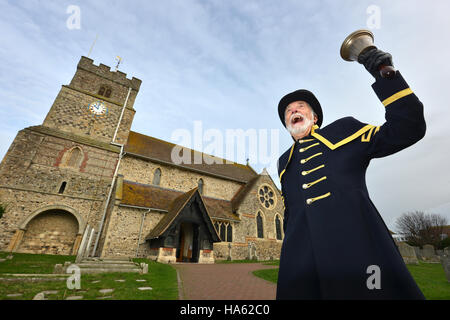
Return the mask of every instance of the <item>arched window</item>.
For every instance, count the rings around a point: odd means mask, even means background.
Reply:
[[[67,163],[66,161],[67,166],[74,167],[78,167],[79,163],[79,162],[81,159],[82,153],[80,149],[78,148],[73,148],[70,152],[69,156],[67,158]]]
[[[105,92],[105,87],[102,86],[102,88],[101,86],[98,92],[98,95],[104,96]]]
[[[282,240],[281,225],[281,221],[278,215],[276,215],[275,223],[276,229],[276,239],[278,240]]]
[[[107,89],[105,95],[105,97],[109,98],[111,95],[111,89]]]
[[[199,179],[198,184],[198,189],[200,194],[203,194],[203,188],[204,184],[203,179]]]
[[[227,229],[227,242],[232,242],[232,225],[230,224],[228,224]]]
[[[59,194],[63,194],[65,190],[67,182],[66,184],[65,180],[64,183],[63,181],[58,192]]]
[[[263,219],[260,212],[259,211],[256,218],[257,226],[257,237],[260,238],[264,238],[263,225]]]
[[[224,223],[222,223],[220,227],[220,238],[222,241],[226,241],[226,227]]]
[[[158,185],[160,184],[161,172],[161,171],[158,167],[155,171],[152,184],[154,185]]]
[[[219,223],[216,221],[214,224],[215,230],[216,228],[217,233],[219,233]]]

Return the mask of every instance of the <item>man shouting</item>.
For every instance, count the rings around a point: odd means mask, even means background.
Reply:
[[[386,121],[381,127],[363,123],[352,117],[341,118],[322,128],[323,113],[320,103],[312,93],[306,90],[298,90],[283,97],[279,103],[278,110],[281,121],[294,139],[293,145],[278,159],[278,170],[285,208],[284,219],[285,235],[281,252],[279,275],[277,289],[277,299],[424,299],[423,295],[410,274],[383,220],[369,197],[365,179],[365,173],[371,159],[388,156],[410,146],[424,137],[426,129],[422,104],[398,71],[392,79],[382,78],[378,70],[380,65],[393,66],[391,55],[377,49],[373,49],[359,56],[359,61],[377,79],[372,87],[384,106]],[[393,186],[386,186],[386,192]]]

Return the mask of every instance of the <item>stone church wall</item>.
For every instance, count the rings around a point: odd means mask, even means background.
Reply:
[[[252,219],[254,216],[255,220],[258,212],[261,212],[263,217],[264,231],[264,239],[276,239],[275,216],[277,213],[281,218],[281,225],[284,213],[283,202],[281,198],[281,195],[278,190],[274,185],[270,177],[265,175],[261,175],[257,182],[248,193],[237,211],[237,215],[242,215],[241,219],[246,218]],[[274,193],[274,197],[275,203],[272,209],[268,209],[263,206],[259,200],[258,192],[264,185],[270,186],[270,187]],[[256,222],[254,223],[248,223],[245,228],[246,236],[257,237]],[[244,234],[241,234],[241,240]]]
[[[126,257],[135,257],[139,235],[140,228],[143,216],[146,210],[119,206],[115,205],[110,220],[102,253],[103,257],[123,256]],[[139,247],[138,256],[145,257],[150,254],[150,249],[148,243],[145,243],[145,238],[162,218],[164,214],[156,212],[151,212],[146,214],[142,230],[140,243]]]
[[[37,210],[49,206],[67,206],[79,213],[86,223],[97,228],[111,181],[118,154],[113,152],[77,143],[73,141],[40,133],[29,129],[24,129],[19,132],[0,165],[0,201],[8,206],[7,210],[0,222],[0,250],[5,250],[15,232],[23,221]],[[80,158],[74,162],[74,166],[69,166],[65,163],[64,156],[74,147],[80,147]],[[61,192],[62,182],[66,182],[65,189]]]
[[[55,194],[55,195],[30,191],[17,190],[11,189],[0,188],[0,198],[2,202],[8,204],[7,212],[0,220],[0,251],[6,251],[15,233],[28,218],[32,216],[34,212],[49,207],[59,207],[63,208],[67,207],[78,213],[85,224],[89,224],[96,229],[100,218],[103,200],[84,199]],[[40,216],[45,215],[45,211],[32,219],[26,227],[28,230],[28,226],[41,218]],[[46,222],[45,229],[51,229],[51,219]],[[61,220],[67,220],[64,216]],[[27,231],[25,231],[25,237],[27,237]]]
[[[11,186],[51,193],[58,193],[62,181],[67,181],[66,194],[89,197],[106,195],[106,191],[111,181],[117,160],[118,154],[65,139],[45,135],[25,128],[19,132],[0,166],[0,186]],[[68,166],[63,160],[66,153],[74,147],[80,147],[80,157],[74,166]]]
[[[200,178],[204,180],[203,195],[205,196],[228,200],[230,200],[243,184],[235,182],[217,178],[178,168],[136,158],[132,156],[125,156],[122,160],[119,173],[125,176],[123,179],[145,184],[152,184],[155,170],[160,167],[161,172],[160,187],[186,192],[198,186],[198,182]]]
[[[281,217],[280,222],[281,230],[284,211],[281,195],[269,176],[265,175],[261,175],[260,177],[245,197],[241,203],[237,213],[241,217],[241,222],[234,223],[234,228],[232,248],[232,260],[248,259],[248,247],[249,241],[256,249],[256,254],[259,260],[279,259],[282,241],[276,239],[275,216],[277,214]],[[274,193],[275,197],[275,203],[273,208],[269,209],[265,208],[259,200],[258,191],[265,185],[270,186]],[[214,250],[215,258],[219,260],[226,259],[229,254],[228,243],[220,243],[214,245]],[[263,238],[258,238],[256,218],[258,212],[261,212],[263,219]]]
[[[89,136],[94,139],[107,143],[111,142],[122,111],[122,106],[98,97],[87,95],[83,92],[64,85],[56,98],[52,107],[42,125],[75,134]],[[126,107],[121,123],[121,130],[115,142],[125,144],[135,111]],[[95,117],[88,108],[90,104],[100,100],[103,102],[108,109],[107,115]]]

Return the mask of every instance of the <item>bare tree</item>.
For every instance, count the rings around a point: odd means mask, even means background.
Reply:
[[[447,219],[444,217],[437,214],[431,214],[430,216],[431,224],[430,235],[434,242],[440,242],[442,239],[442,234],[444,233],[444,229],[447,224]]]
[[[415,211],[413,212],[403,213],[396,221],[396,226],[397,232],[405,235],[408,243],[411,245],[421,247],[426,244],[431,244],[436,247],[442,239],[441,240],[441,235],[447,222],[446,218],[441,216],[438,214],[426,214],[420,211]]]

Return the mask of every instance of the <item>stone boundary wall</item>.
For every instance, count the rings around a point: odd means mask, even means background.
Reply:
[[[255,259],[259,261],[275,260],[279,260],[281,251],[282,241],[272,240],[250,239],[245,243],[234,243],[222,242],[214,244],[214,256],[215,260],[229,260],[229,255],[230,251],[229,244],[231,244],[231,260],[240,260]],[[248,247],[250,242],[250,248]]]

